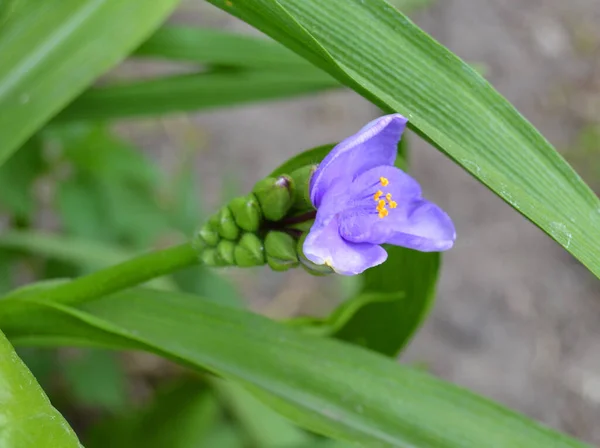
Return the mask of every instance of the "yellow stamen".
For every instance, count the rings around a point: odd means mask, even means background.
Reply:
[[[387,193],[386,196],[385,196],[388,202],[391,201],[392,197],[392,194],[391,193]]]
[[[380,190],[378,190],[374,195],[374,200],[377,201],[378,201],[381,196],[383,195],[383,192]]]
[[[389,215],[387,214],[389,213],[387,209],[383,208],[384,209],[379,210],[378,216],[380,217],[378,218],[383,218]]]
[[[397,208],[397,203],[398,202],[391,200],[389,202],[389,207],[393,209]]]
[[[380,199],[376,208],[377,211],[382,211],[380,210],[385,209],[386,201],[382,199],[381,201]]]
[[[388,185],[389,184],[389,180],[388,179],[384,177],[380,177],[380,182],[384,187]]]

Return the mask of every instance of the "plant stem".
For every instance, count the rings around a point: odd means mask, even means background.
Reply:
[[[48,289],[39,290],[39,289],[17,291],[13,294],[9,294],[5,300],[13,299],[17,300],[35,296],[38,299],[66,304],[75,304],[96,299],[145,282],[152,279],[166,275],[180,269],[200,263],[197,251],[193,248],[189,242],[181,245],[145,254],[124,262]]]

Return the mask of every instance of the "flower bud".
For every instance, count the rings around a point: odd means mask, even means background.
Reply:
[[[318,276],[322,276],[330,274],[334,272],[332,268],[324,264],[322,265],[318,265],[312,262],[306,258],[303,252],[303,245],[306,238],[307,233],[304,233],[297,243],[297,251],[300,264],[306,271],[312,275]]]
[[[293,208],[300,211],[309,210],[314,208],[309,196],[309,186],[310,180],[318,165],[307,165],[292,172],[290,175],[294,182],[295,187],[293,197]]]
[[[284,175],[276,178],[270,177],[263,179],[256,184],[253,191],[260,205],[263,214],[266,219],[270,221],[278,221],[284,218],[292,206],[294,190],[293,181],[290,176]]]
[[[212,247],[216,246],[220,239],[218,233],[210,223],[208,223],[201,227],[199,231],[197,232],[196,239],[199,240],[198,243],[200,245],[204,244],[205,246]]]
[[[240,267],[246,267],[259,266],[265,264],[265,257],[263,243],[257,235],[253,233],[244,233],[235,248],[234,252],[235,264]]]
[[[238,226],[245,231],[250,232],[257,232],[260,227],[262,216],[261,209],[258,200],[254,194],[248,194],[250,195],[235,198],[229,202],[229,207]]]
[[[206,266],[214,267],[219,265],[219,264],[217,260],[217,254],[215,249],[213,248],[208,247],[204,249],[203,249],[201,253],[200,254],[200,259],[202,263]]]
[[[236,240],[239,236],[240,230],[235,221],[232,213],[230,209],[226,206],[220,210],[218,215],[219,223],[218,230],[220,235],[224,238],[230,240]]]
[[[234,266],[235,262],[234,253],[236,244],[232,241],[226,240],[221,240],[217,246],[216,251],[218,257],[220,262],[224,265],[229,266]]]
[[[298,265],[298,256],[296,250],[296,241],[292,236],[284,232],[276,231],[270,231],[265,238],[265,251],[268,265],[275,271],[285,271]]]

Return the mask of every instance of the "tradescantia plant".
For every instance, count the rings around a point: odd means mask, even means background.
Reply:
[[[455,224],[441,208],[424,198],[418,182],[408,175],[406,126],[449,156],[552,237],[598,275],[600,271],[600,201],[540,134],[471,67],[434,41],[385,0],[210,0],[213,4],[256,27],[280,43],[211,30],[167,26],[150,35],[177,5],[176,0],[49,0],[0,2],[0,206],[10,225],[0,235],[0,448],[48,448],[78,446],[270,447],[367,446],[456,448],[505,447],[581,447],[585,444],[468,391],[396,362],[395,358],[423,322],[433,302],[441,256],[456,240]],[[154,167],[98,120],[189,111],[339,88],[343,83],[385,110],[384,115],[337,144],[302,151],[256,182],[251,191],[227,201],[210,217],[198,212],[193,170],[181,170],[167,211],[158,204],[164,195]],[[254,268],[265,265],[275,272],[301,267],[308,274],[358,278],[350,297],[325,318],[304,317],[273,321],[243,308],[234,290],[215,277],[213,268]],[[44,364],[68,383],[68,393],[54,391],[39,365],[51,346],[147,351],[187,367],[194,374],[179,376],[172,387],[157,391],[150,406],[131,410],[120,404],[119,367],[110,353],[89,351],[90,365]],[[95,79],[126,55],[165,58],[199,65],[191,74],[90,87]],[[76,436],[56,407],[73,413],[64,396],[89,397],[102,384],[97,397],[112,413]],[[65,231],[61,236],[36,230],[34,182],[55,180],[58,215]],[[146,249],[161,236],[183,231],[189,238],[181,244],[150,252]],[[12,347],[45,348],[23,356],[54,403],[54,408]],[[16,287],[12,267],[29,265],[36,280]]]
[[[209,220],[199,231],[193,243],[204,264],[211,266],[228,266],[251,267],[267,263],[273,270],[284,271],[301,263],[308,271],[321,274],[334,272],[343,275],[356,275],[385,261],[388,253],[379,245],[389,244],[425,252],[442,251],[451,248],[456,237],[454,226],[447,214],[434,204],[422,198],[421,189],[417,182],[394,165],[398,145],[407,120],[398,114],[378,118],[333,148],[320,163],[299,168],[288,175],[266,178],[257,183],[250,195],[234,199]]]

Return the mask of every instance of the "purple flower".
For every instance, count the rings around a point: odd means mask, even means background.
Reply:
[[[397,152],[397,146],[408,120],[397,113],[381,117],[371,122],[357,133],[338,144],[320,164],[311,179],[309,187],[311,201],[317,210],[316,219],[303,245],[304,254],[312,263],[329,265],[335,272],[345,275],[354,275],[386,261],[387,253],[380,245],[386,243],[426,252],[447,250],[452,247],[456,237],[454,225],[448,215],[436,205],[422,198],[420,185],[403,171],[393,166]]]

